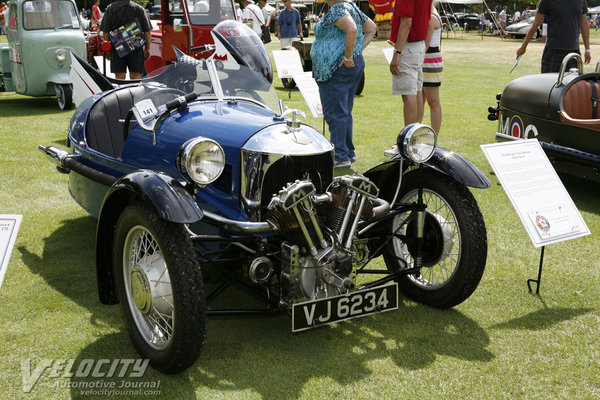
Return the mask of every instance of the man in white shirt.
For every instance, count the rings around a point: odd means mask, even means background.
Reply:
[[[262,11],[254,2],[253,0],[243,0],[242,5],[243,3],[244,8],[242,14],[242,22],[246,24],[260,37],[262,33],[262,27],[265,23]]]
[[[503,8],[498,17],[500,26],[500,38],[504,38],[505,34],[504,36],[505,29],[507,25],[507,11],[508,7],[507,6],[503,6]]]
[[[519,22],[521,18],[521,13],[517,10],[516,9],[513,15],[513,23]]]

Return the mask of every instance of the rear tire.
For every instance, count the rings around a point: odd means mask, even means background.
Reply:
[[[423,248],[423,267],[420,274],[404,275],[398,279],[399,287],[403,294],[416,301],[438,308],[449,308],[461,303],[474,292],[484,272],[487,254],[487,237],[484,221],[475,199],[468,188],[449,177],[431,170],[425,170],[424,175],[423,200],[427,206]],[[384,250],[384,260],[389,270],[394,271],[413,267],[414,263],[413,255],[415,244],[395,236]],[[417,173],[411,173],[403,177],[402,187],[398,203],[411,203],[417,199],[418,177]],[[408,222],[396,234],[415,238],[416,223]],[[409,213],[403,213],[393,219],[390,229],[394,232],[407,217]]]
[[[152,366],[163,373],[175,373],[183,371],[193,364],[199,355],[205,338],[206,316],[206,306],[201,272],[192,243],[183,225],[164,221],[144,203],[136,203],[123,210],[116,224],[113,261],[114,275],[123,315],[133,343],[142,357],[149,359]]]

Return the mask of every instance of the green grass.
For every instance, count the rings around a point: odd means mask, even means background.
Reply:
[[[538,72],[543,43],[531,43],[518,68],[509,76],[519,41],[464,35],[443,41],[445,68],[441,94],[444,116],[439,144],[466,156],[492,180],[492,188],[474,191],[487,225],[489,245],[487,267],[480,285],[471,298],[454,309],[441,311],[403,300],[399,310],[297,334],[291,334],[289,316],[250,318],[234,317],[209,319],[207,340],[199,361],[182,375],[166,376],[149,369],[140,381],[160,381],[161,397],[171,399],[460,399],[590,399],[600,397],[600,282],[597,233],[600,228],[599,186],[570,179],[564,181],[593,235],[549,246],[546,250],[540,297],[528,293],[525,280],[536,276],[539,257],[479,147],[494,141],[495,123],[487,121],[487,107],[495,104],[495,94],[515,77]],[[118,306],[103,306],[98,302],[95,280],[95,220],[74,204],[67,191],[67,181],[36,148],[38,144],[64,145],[70,112],[59,112],[54,98],[33,98],[0,92],[0,213],[23,214],[23,223],[0,293],[0,341],[0,397],[15,399],[82,398],[78,389],[53,386],[81,382],[76,378],[51,378],[48,370],[30,394],[22,391],[21,361],[32,358],[34,366],[42,359],[89,359],[138,358],[123,324]],[[365,50],[367,81],[365,90],[355,101],[355,142],[359,159],[353,168],[358,173],[385,159],[381,153],[393,143],[402,123],[402,99],[391,95],[391,79],[381,50],[386,44],[376,41]],[[288,94],[276,77],[273,83],[288,106],[310,113],[297,89]],[[592,57],[600,57],[600,40],[593,31]],[[321,130],[322,121],[309,118],[308,122]],[[120,379],[101,378],[102,383]],[[276,41],[268,49],[279,48]]]

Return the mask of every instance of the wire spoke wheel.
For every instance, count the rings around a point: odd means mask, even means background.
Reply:
[[[423,199],[426,209],[423,225],[423,237],[421,244],[422,267],[418,273],[400,276],[397,280],[399,287],[403,294],[414,300],[438,308],[446,308],[454,306],[467,299],[475,290],[483,274],[487,256],[487,238],[485,224],[477,203],[468,188],[446,175],[425,169],[423,179]],[[383,252],[385,263],[390,271],[414,268],[419,247],[417,239],[418,226],[416,215],[406,212],[393,217],[389,228],[392,239]],[[416,173],[409,173],[403,179],[398,202],[404,204],[416,203],[418,199],[418,177]]]
[[[424,266],[419,275],[408,275],[409,279],[416,285],[428,290],[432,290],[443,286],[453,275],[459,264],[461,252],[461,236],[455,214],[447,202],[436,192],[425,189],[423,193],[423,200],[427,207],[427,213],[425,221],[425,240],[423,248],[424,253],[423,262]],[[406,261],[408,268],[414,268],[414,260],[411,255],[411,251],[408,244],[396,237],[393,241],[394,251]],[[418,190],[413,190],[405,195],[399,202],[406,203],[417,202]],[[416,231],[416,224],[408,223],[403,226],[399,233],[406,236]],[[404,213],[395,217],[393,225],[397,226],[408,217],[408,213]]]
[[[204,342],[206,322],[206,307],[202,275],[191,240],[184,225],[162,220],[156,212],[141,202],[136,202],[123,210],[116,222],[113,261],[113,272],[124,318],[133,342],[141,356],[149,359],[152,366],[163,373],[175,373],[183,371],[195,362]]]
[[[173,334],[174,316],[173,294],[167,265],[157,242],[148,230],[141,226],[135,226],[129,233],[126,239],[123,263],[123,275],[127,297],[127,301],[138,329],[150,347],[158,350],[163,349],[167,346]]]

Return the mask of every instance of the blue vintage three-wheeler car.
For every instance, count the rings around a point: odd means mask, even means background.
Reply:
[[[476,289],[484,271],[487,252],[486,228],[477,203],[467,186],[486,188],[491,184],[480,171],[460,155],[436,146],[436,135],[430,127],[418,124],[404,128],[397,139],[400,154],[362,174],[334,175],[334,148],[321,133],[300,121],[301,111],[285,109],[272,88],[272,68],[266,51],[258,36],[243,24],[226,20],[212,30],[217,47],[229,54],[226,60],[196,60],[180,54],[177,62],[155,71],[137,84],[123,85],[89,97],[76,110],[68,128],[68,152],[54,147],[39,146],[69,177],[69,190],[75,201],[97,218],[96,263],[100,301],[105,304],[121,303],[124,319],[136,348],[154,367],[168,374],[184,370],[196,360],[205,339],[206,315],[290,312],[293,332],[398,308],[398,289],[410,298],[438,308],[452,307],[467,299]],[[231,284],[239,284],[261,299],[262,307],[216,307],[214,301]]]

